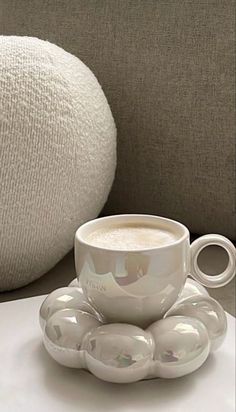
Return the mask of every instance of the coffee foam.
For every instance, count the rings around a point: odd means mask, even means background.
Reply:
[[[170,244],[177,240],[177,235],[169,230],[163,228],[159,228],[153,225],[125,223],[121,224],[113,225],[105,225],[93,231],[87,236],[86,241],[91,245],[107,249],[122,250],[136,250],[149,249]]]

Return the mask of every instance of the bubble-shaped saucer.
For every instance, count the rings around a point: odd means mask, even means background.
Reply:
[[[210,296],[205,288],[189,277],[178,299],[165,315],[164,318],[153,323],[145,330],[137,326],[123,323],[107,323],[103,316],[88,302],[77,279],[73,280],[68,287],[57,289],[47,296],[40,309],[40,323],[43,333],[43,340],[45,348],[54,360],[67,367],[86,369],[97,377],[105,381],[119,383],[128,383],[151,378],[177,378],[188,374],[199,368],[206,360],[210,352],[214,351],[220,347],[226,334],[227,324],[225,312],[219,303]]]

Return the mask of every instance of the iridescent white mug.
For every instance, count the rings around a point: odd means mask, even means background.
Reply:
[[[157,216],[136,214],[127,214],[104,217],[90,221],[80,226],[75,235],[75,262],[77,275],[87,299],[102,313],[109,322],[125,322],[145,327],[163,316],[178,298],[189,274],[196,280],[205,286],[213,288],[220,287],[228,283],[234,277],[236,264],[235,247],[228,239],[220,235],[212,234],[201,236],[190,245],[190,235],[188,229],[182,224],[176,221]],[[91,232],[110,223],[118,225],[126,223],[149,224],[172,231],[176,236],[176,240],[172,243],[165,245],[142,250],[115,250],[91,245],[86,239]],[[217,276],[209,276],[200,269],[198,263],[198,255],[208,245],[217,245],[225,249],[229,257],[227,268]]]

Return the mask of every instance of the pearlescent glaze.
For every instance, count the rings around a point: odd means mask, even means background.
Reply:
[[[75,262],[77,274],[80,280],[82,288],[89,302],[110,322],[116,323],[121,322],[133,324],[145,328],[157,319],[161,319],[169,308],[174,304],[189,272],[188,260],[189,248],[189,233],[183,225],[173,221],[153,216],[133,215],[120,215],[106,218],[98,219],[81,226],[76,233],[75,240]],[[152,249],[138,250],[110,250],[92,246],[86,240],[89,234],[104,224],[125,224],[126,220],[130,224],[159,227],[171,233],[175,233],[176,241],[164,246]]]
[[[219,303],[214,299],[208,296],[197,296],[195,295],[176,302],[174,306],[165,314],[165,318],[168,318],[170,316],[176,316],[183,315],[198,319],[206,326],[209,336],[211,343],[211,351],[218,349],[222,344],[226,334],[227,328],[227,321],[225,313],[223,309]]]
[[[160,217],[148,215],[133,215],[121,215],[104,217],[86,223],[77,230],[75,237],[75,259],[76,271],[81,283],[82,288],[89,302],[111,323],[123,322],[133,324],[145,328],[156,320],[161,319],[176,301],[181,293],[187,277],[190,273],[195,278],[201,277],[204,283],[211,287],[218,287],[232,279],[235,269],[235,247],[228,239],[218,235],[207,235],[197,239],[190,246],[189,232],[185,226],[175,221]],[[116,228],[132,225],[136,227],[154,227],[175,234],[175,240],[160,246],[133,250],[129,248],[120,247],[109,244],[109,248],[103,246],[101,242],[94,246],[89,243],[89,236],[97,232],[107,230],[107,227],[115,225]],[[225,271],[217,276],[210,276],[200,271],[197,258],[202,249],[212,244],[217,244],[226,250],[229,256],[229,264]],[[118,240],[122,243],[122,236]],[[124,243],[127,241],[124,234]]]
[[[147,376],[150,363],[153,357],[154,346],[152,336],[147,332],[133,325],[121,324],[107,324],[91,331],[86,337],[83,343],[83,349],[85,349],[85,355],[88,369],[96,376],[103,380],[118,383],[125,383],[137,381]]]
[[[45,321],[46,325],[44,329],[44,344],[47,351],[58,363],[70,367],[87,369],[100,378],[107,381],[124,383],[156,377],[174,378],[188,374],[200,367],[207,357],[213,342],[217,347],[225,332],[213,339],[213,332],[215,333],[218,320],[214,323],[223,311],[219,304],[215,305],[214,300],[206,296],[195,294],[186,299],[178,300],[173,308],[176,312],[179,304],[181,307],[181,315],[168,316],[170,311],[164,319],[155,322],[145,330],[133,325],[121,323],[117,324],[103,324],[97,319],[101,316],[95,311],[95,315],[76,309],[66,309],[58,310]],[[58,294],[54,292],[52,296],[52,304]],[[190,307],[193,311],[192,316],[187,316]],[[200,312],[201,320],[197,319]],[[187,306],[181,306],[184,302]],[[200,309],[199,313],[195,309]]]
[[[156,322],[147,329],[153,336],[155,342],[154,361],[149,373],[151,373],[159,377],[166,378],[175,378],[183,376],[192,372],[200,367],[205,361],[209,354],[210,342],[206,328],[203,323],[196,319],[184,316],[174,316]]]
[[[203,286],[194,280],[188,277],[184,285],[183,289],[178,298],[178,302],[179,301],[188,297],[195,295],[205,296],[209,296],[209,294],[204,286]]]
[[[56,312],[62,309],[80,309],[91,314],[96,315],[97,313],[95,309],[91,306],[85,297],[82,290],[75,287],[64,287],[55,290],[47,296],[40,308],[40,313],[39,317],[41,328],[44,328],[46,320]]]
[[[79,278],[74,278],[68,285],[68,287],[76,287],[83,293],[81,285],[79,280],[77,279]]]
[[[82,340],[89,331],[101,325],[97,318],[89,313],[86,313],[80,310],[72,309],[64,309],[56,312],[47,320],[44,332],[44,345],[51,356],[59,363],[65,366],[81,368],[85,366],[84,359],[84,353],[81,349]]]
[[[190,261],[191,265],[191,269],[190,271],[193,278],[198,282],[207,287],[214,288],[222,287],[230,282],[234,277],[236,273],[236,250],[234,244],[230,240],[225,237],[221,235],[215,234],[207,234],[196,239],[191,245],[191,256]],[[224,271],[215,276],[211,276],[203,272],[200,268],[198,264],[198,256],[202,250],[211,245],[216,245],[223,248],[227,252],[228,256],[228,264]]]

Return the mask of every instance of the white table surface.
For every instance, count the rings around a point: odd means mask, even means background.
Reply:
[[[69,369],[56,364],[49,356],[42,345],[41,332],[38,322],[38,311],[44,296],[29,298],[0,304],[0,412],[78,412],[82,411],[101,412],[158,412],[206,412],[235,412],[235,318],[228,314],[228,331],[226,339],[223,345],[215,354],[210,356],[206,363],[197,371],[191,375],[174,380],[164,380],[158,379],[123,385],[113,384],[102,382],[85,371]]]

